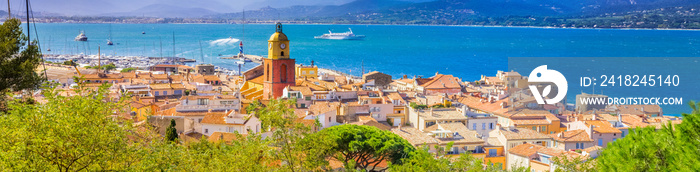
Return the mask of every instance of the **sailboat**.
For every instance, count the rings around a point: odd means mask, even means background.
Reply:
[[[111,23],[110,25],[109,34],[109,38],[107,40],[107,45],[113,45],[111,34]]]
[[[49,45],[47,49],[47,51],[51,51],[51,47],[50,49],[51,45],[51,37],[49,37]]]

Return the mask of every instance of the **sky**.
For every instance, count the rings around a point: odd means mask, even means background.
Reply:
[[[96,15],[123,12],[130,12],[154,4],[165,4],[183,7],[196,7],[211,10],[215,12],[224,13],[239,12],[243,10],[254,10],[269,6],[276,8],[287,7],[295,5],[340,5],[354,0],[121,0],[117,1],[109,0],[31,0],[33,11],[38,12],[56,13],[70,15]],[[24,12],[24,0],[10,0],[12,9],[20,9]],[[7,1],[3,0],[4,2],[0,3],[0,9],[7,10]]]

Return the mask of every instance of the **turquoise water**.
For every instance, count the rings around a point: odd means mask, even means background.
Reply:
[[[320,67],[333,69],[358,76],[363,63],[366,71],[380,71],[396,77],[419,75],[427,77],[432,76],[437,72],[456,75],[464,80],[477,80],[482,75],[495,75],[496,70],[508,70],[508,57],[700,57],[700,31],[668,30],[631,30],[585,29],[523,28],[497,27],[354,25],[303,25],[285,24],[283,30],[290,40],[290,56],[300,63],[309,64],[312,59]],[[238,53],[238,42],[223,40],[229,38],[244,39],[245,54],[267,55],[267,40],[274,31],[274,25],[251,24],[245,25],[245,36],[241,25],[215,24],[36,24],[43,50],[50,47],[52,51],[45,54],[97,54],[97,46],[101,44],[103,54],[161,56],[161,41],[163,56],[174,56],[190,58],[220,66],[233,68],[235,61],[219,59],[219,55],[228,56]],[[329,28],[336,32],[343,32],[352,27],[354,33],[367,36],[365,40],[355,41],[323,40],[314,40],[313,36],[324,34]],[[697,86],[690,85],[682,91],[689,93],[687,100],[698,99]],[[89,38],[89,42],[76,42],[72,40],[83,29]],[[674,110],[665,110],[665,113],[680,113],[688,110],[685,105]],[[105,46],[111,28],[115,46]],[[684,63],[687,69],[699,71],[693,63]],[[173,54],[173,33],[175,40],[175,51]],[[527,76],[527,71],[520,71]],[[675,66],[660,66],[670,68]]]

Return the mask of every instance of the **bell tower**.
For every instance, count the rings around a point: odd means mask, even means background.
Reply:
[[[295,86],[295,60],[290,58],[289,53],[290,52],[289,41],[286,35],[282,31],[282,24],[277,22],[275,33],[273,33],[268,41],[268,57],[263,59],[264,71],[264,82],[263,99],[266,100],[275,99],[281,97],[283,93],[283,89],[288,86]]]

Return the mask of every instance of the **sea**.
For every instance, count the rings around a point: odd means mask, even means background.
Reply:
[[[391,75],[395,78],[431,77],[437,73],[454,75],[465,81],[479,80],[482,75],[495,76],[498,70],[506,71],[513,70],[527,76],[540,61],[530,60],[527,66],[509,64],[509,58],[536,58],[543,57],[551,68],[564,65],[557,70],[565,71],[572,66],[576,66],[575,59],[586,61],[609,57],[622,58],[622,61],[609,62],[598,66],[592,66],[586,70],[609,69],[605,75],[634,74],[644,75],[653,74],[655,70],[664,70],[664,74],[682,73],[679,86],[666,89],[629,87],[629,89],[614,89],[573,86],[569,94],[582,92],[620,96],[637,96],[632,94],[643,92],[653,92],[652,96],[682,96],[684,102],[700,99],[700,62],[700,31],[688,30],[603,29],[545,28],[515,27],[454,26],[373,25],[283,24],[282,30],[290,40],[290,57],[296,59],[296,63],[308,65],[313,61],[315,65],[357,76],[369,71],[378,71]],[[181,57],[198,60],[196,63],[209,63],[225,68],[236,69],[235,60],[220,59],[238,53],[241,40],[245,54],[267,56],[267,41],[276,28],[271,24],[93,24],[38,23],[32,26],[32,37],[38,38],[44,54],[97,54],[99,45],[102,55],[165,57]],[[347,32],[350,28],[356,35],[366,35],[365,40],[318,40],[313,37],[330,32]],[[665,114],[677,115],[690,112],[689,105],[662,105]],[[599,75],[582,73],[578,70],[569,72],[577,76],[567,76],[570,84],[579,84],[579,77]],[[89,37],[88,42],[77,42],[73,40],[82,31]],[[632,64],[637,67],[616,68],[615,64]],[[110,36],[115,45],[109,46],[105,44]],[[567,96],[567,101],[573,102],[576,96]],[[665,60],[669,63],[654,63],[659,59]],[[245,68],[251,68],[256,64],[246,64]]]

